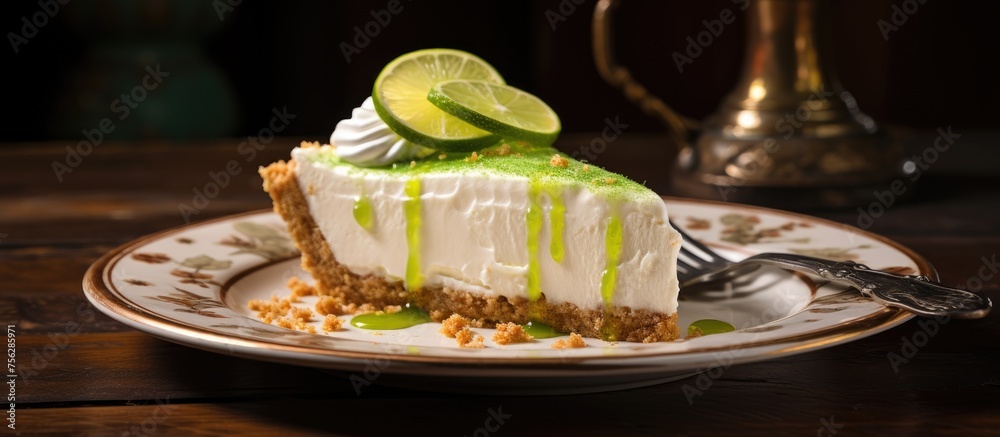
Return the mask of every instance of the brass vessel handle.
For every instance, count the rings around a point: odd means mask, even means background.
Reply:
[[[610,84],[623,90],[625,96],[633,103],[638,105],[645,113],[663,121],[682,149],[690,146],[689,138],[690,132],[699,130],[699,125],[697,121],[684,116],[673,109],[659,98],[649,93],[647,89],[635,79],[626,67],[619,65],[616,61],[613,40],[613,24],[615,12],[621,0],[599,0],[596,6],[592,25],[593,35],[593,48],[596,66],[602,78]]]

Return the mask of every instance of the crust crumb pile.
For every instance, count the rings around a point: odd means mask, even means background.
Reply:
[[[439,332],[449,338],[455,338],[458,333],[463,330],[467,330],[470,325],[470,320],[457,314],[450,315],[450,317],[443,321]]]
[[[308,284],[296,277],[294,277],[289,279],[286,285],[291,292],[292,302],[297,302],[299,297],[309,296],[318,294],[316,289],[312,285]]]
[[[319,299],[315,305],[315,310],[321,315],[337,315],[344,314],[343,307],[339,300],[331,296],[320,296]]]
[[[257,317],[263,322],[269,324],[274,324],[282,328],[291,329],[312,333],[316,332],[315,327],[307,324],[312,320],[313,311],[307,308],[300,308],[292,305],[296,298],[295,295],[280,299],[276,296],[272,296],[270,300],[251,300],[248,305],[249,309],[257,312]]]
[[[341,329],[342,323],[335,315],[327,315],[324,320],[321,329],[325,332],[335,331]]]
[[[458,345],[463,348],[484,348],[484,337],[472,331],[467,326],[456,333],[455,337]]]
[[[509,322],[507,323],[498,323],[496,326],[496,331],[492,337],[492,340],[499,345],[504,345],[514,343],[521,343],[533,341],[534,337],[527,333],[522,326],[514,323]]]
[[[402,307],[398,305],[389,305],[382,309],[370,304],[343,304],[339,298],[327,295],[321,295],[317,288],[293,276],[286,284],[290,292],[287,297],[279,298],[275,295],[268,300],[251,300],[248,304],[249,309],[256,312],[258,319],[267,324],[272,324],[283,328],[296,330],[311,333],[317,333],[316,326],[309,325],[315,315],[324,317],[320,328],[324,332],[340,330],[343,322],[336,316],[375,313],[393,313],[401,311]],[[294,306],[295,303],[300,303],[303,296],[319,296],[314,309]]]
[[[570,334],[569,339],[559,339],[554,342],[551,347],[555,349],[582,348],[587,346],[586,342],[583,340],[582,336],[574,332]]]
[[[448,318],[443,321],[439,332],[449,338],[455,338],[459,347],[466,348],[484,348],[484,337],[471,330],[470,327],[474,325],[474,321],[461,316],[457,314],[453,314]]]
[[[290,299],[280,299],[276,296],[272,296],[270,300],[251,300],[248,305],[249,310],[257,311],[257,316],[263,323],[272,324],[277,318],[286,316],[292,306]]]
[[[387,306],[384,310],[380,310],[376,307],[370,304],[364,304],[360,305],[354,304],[344,304],[338,299],[332,296],[320,296],[315,306],[315,311],[321,315],[352,315],[374,313],[382,311],[389,313],[398,312],[402,308],[399,306]]]

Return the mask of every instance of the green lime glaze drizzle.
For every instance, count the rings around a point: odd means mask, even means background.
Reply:
[[[536,339],[552,338],[566,335],[545,324],[536,321],[532,321],[522,326],[527,333]]]
[[[420,270],[420,245],[421,211],[420,199],[421,189],[420,179],[412,178],[406,181],[404,190],[406,197],[403,203],[404,212],[406,223],[406,235],[408,247],[408,256],[405,275],[407,289],[414,290],[421,286],[423,279]]]
[[[550,220],[550,229],[551,233],[550,252],[552,257],[557,263],[561,263],[564,257],[563,236],[565,225],[565,205],[562,199],[561,190],[555,189],[546,190],[549,195],[551,201]]]
[[[529,302],[533,302],[541,298],[540,275],[540,268],[538,256],[539,238],[542,225],[542,208],[539,201],[539,197],[541,190],[541,186],[538,180],[533,179],[530,183],[529,192],[530,205],[526,213],[527,238],[528,264],[527,290],[528,294]]]
[[[353,215],[357,223],[366,230],[370,230],[373,224],[373,213],[370,201],[363,193],[354,198],[355,200],[353,210]]]
[[[424,311],[413,307],[406,307],[400,311],[393,313],[374,313],[359,315],[352,318],[350,322],[351,325],[362,329],[381,330],[392,330],[403,329],[432,321],[428,314]]]
[[[602,273],[601,282],[601,297],[604,302],[603,323],[600,329],[601,338],[607,341],[617,341],[618,321],[612,309],[618,269],[618,264],[622,248],[622,225],[616,209],[613,206],[610,216],[607,220],[605,239],[606,258],[605,269]]]
[[[622,248],[622,225],[617,213],[613,211],[607,222],[607,226],[605,239],[606,257],[605,269],[602,274],[601,281],[601,296],[606,306],[611,307],[617,276],[617,266]]]
[[[690,337],[695,337],[714,334],[730,332],[735,330],[734,326],[726,322],[713,319],[703,319],[694,322],[688,327],[687,336]]]

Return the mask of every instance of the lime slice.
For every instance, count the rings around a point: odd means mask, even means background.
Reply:
[[[474,126],[499,135],[509,140],[522,140],[537,146],[548,146],[552,144],[561,130],[561,123],[555,112],[539,98],[529,93],[507,85],[487,81],[458,79],[439,82],[430,91],[427,97],[429,101],[446,112]]]
[[[432,87],[438,82],[451,79],[473,79],[502,84],[505,80],[493,67],[479,57],[463,51],[448,49],[425,49],[405,54],[389,63],[378,76],[375,82],[372,95],[376,111],[385,123],[401,136],[415,143],[435,149],[452,152],[462,152],[480,149],[496,143],[500,139],[494,134],[471,125],[441,110],[426,99]]]

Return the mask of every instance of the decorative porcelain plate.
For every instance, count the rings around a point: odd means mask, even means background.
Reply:
[[[486,349],[464,349],[438,332],[440,323],[427,323],[400,330],[374,331],[350,326],[350,316],[341,316],[344,328],[326,333],[319,329],[320,317],[313,318],[318,333],[311,334],[262,323],[248,307],[249,300],[288,296],[287,281],[294,276],[311,283],[310,276],[299,268],[299,257],[279,217],[270,211],[257,211],[185,226],[142,238],[111,251],[90,267],[82,283],[88,299],[104,313],[131,327],[169,341],[233,356],[328,369],[346,375],[358,389],[372,383],[441,391],[505,394],[579,393],[629,388],[667,382],[703,371],[826,348],[869,336],[903,323],[913,315],[873,303],[852,289],[777,269],[761,269],[757,274],[693,293],[682,291],[678,320],[683,333],[697,319],[715,319],[733,324],[735,331],[664,343],[644,344],[587,339],[587,348],[553,349],[554,338],[501,346],[491,342],[492,329],[475,329],[486,338]],[[814,217],[749,206],[666,198],[672,220],[697,238],[734,260],[761,252],[789,252],[840,260],[854,260],[874,268],[908,274],[937,275],[927,261],[906,248],[883,237]],[[316,297],[306,296],[299,305],[312,308]]]

